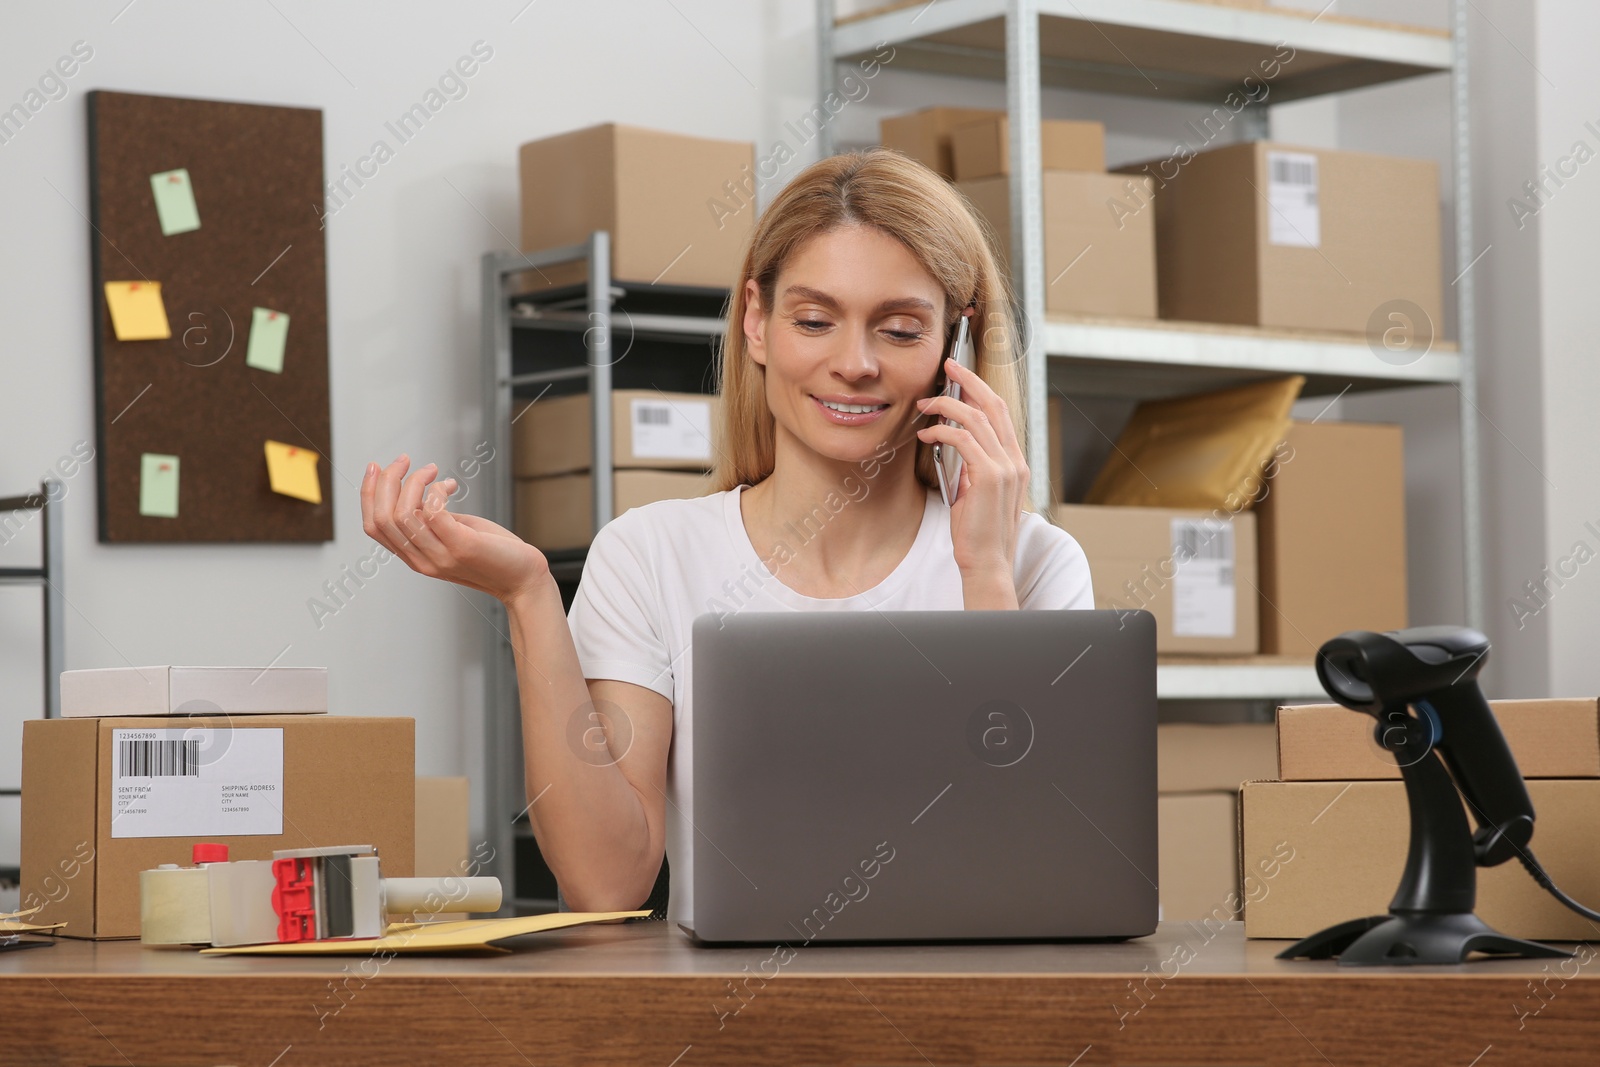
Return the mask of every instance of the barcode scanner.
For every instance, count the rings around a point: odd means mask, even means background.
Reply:
[[[1471,629],[1440,626],[1416,628],[1384,634],[1365,632],[1346,633],[1325,643],[1315,664],[1323,686],[1340,704],[1378,717],[1377,741],[1402,763],[1424,758],[1430,749],[1437,749],[1479,824],[1473,844],[1480,866],[1495,866],[1512,858],[1533,837],[1534,811],[1524,781],[1476,679],[1491,649],[1486,636]],[[1419,716],[1407,715],[1408,706],[1415,707]]]
[[[1410,808],[1410,843],[1406,868],[1387,914],[1342,922],[1304,939],[1279,954],[1278,959],[1339,957],[1340,965],[1460,964],[1474,951],[1505,957],[1567,958],[1572,954],[1538,942],[1507,937],[1475,917],[1476,868],[1518,858],[1540,885],[1578,913],[1599,920],[1600,916],[1564,895],[1547,876],[1529,849],[1536,817],[1526,785],[1477,681],[1491,647],[1483,633],[1466,628],[1435,626],[1387,632],[1349,631],[1324,643],[1315,657],[1320,683],[1338,704],[1376,717],[1376,739],[1398,762]],[[1469,830],[1463,797],[1477,827]]]

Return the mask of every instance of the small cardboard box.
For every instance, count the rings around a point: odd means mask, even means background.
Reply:
[[[1258,647],[1256,576],[1256,528],[1254,515],[1244,512],[1231,516],[1192,510],[1064,505],[1054,509],[1055,521],[1078,541],[1089,561],[1097,609],[1148,610],[1157,618],[1157,653],[1253,655]]]
[[[1150,319],[1156,317],[1156,234],[1154,212],[1135,213],[1120,220],[1108,208],[1109,200],[1126,196],[1129,183],[1149,194],[1150,179],[1080,172],[1047,171],[1042,175],[1046,296],[1046,312],[1054,314],[1078,314],[1131,319]],[[1009,177],[994,177],[957,184],[993,231],[1001,261],[1009,260],[1011,232]]]
[[[1010,174],[1009,118],[1003,114],[958,125],[949,132],[955,178],[960,182]],[[1104,124],[1091,121],[1043,120],[1041,124],[1041,145],[1042,169],[1046,171],[1078,171],[1100,173],[1105,172]]]
[[[469,780],[464,777],[418,777],[415,786],[415,877],[464,876],[469,859]]]
[[[1417,331],[1443,329],[1438,169],[1433,161],[1252,142],[1203,151],[1183,163],[1173,159],[1118,168],[1123,173],[1153,176],[1162,318],[1325,331],[1365,332],[1382,306],[1401,300],[1425,314],[1432,326],[1414,322]],[[1144,201],[1129,198],[1124,216],[1150,214]]]
[[[1311,659],[1324,641],[1351,630],[1385,631],[1407,627],[1407,601],[1404,458],[1400,426],[1330,422],[1292,424],[1255,511],[1259,519],[1261,652]]]
[[[1378,719],[1334,704],[1279,707],[1277,715],[1277,779],[1287,781],[1399,779],[1401,775],[1394,753],[1381,747],[1377,739]],[[1595,698],[1490,701],[1490,707],[1523,777],[1566,779],[1600,778],[1600,700]]]
[[[21,898],[24,907],[43,905],[33,922],[66,922],[62,935],[93,939],[138,937],[140,921],[139,872],[167,862],[188,866],[195,842],[227,843],[231,860],[270,859],[274,850],[357,844],[375,845],[386,877],[411,877],[414,863],[414,720],[408,718],[318,715],[253,715],[244,720],[220,716],[27,720],[23,730]]]
[[[593,539],[593,481],[589,472],[516,480],[515,531],[520,538],[542,550],[556,550],[587,546]],[[632,508],[664,499],[703,496],[711,490],[710,474],[639,469],[614,471],[613,510],[617,516]]]
[[[1193,921],[1208,918],[1226,920],[1239,917],[1238,879],[1239,875],[1237,797],[1232,791],[1158,795],[1159,895],[1162,921]]]
[[[883,145],[901,152],[922,163],[948,179],[954,178],[951,139],[951,133],[956,126],[982,119],[1003,116],[1004,110],[954,107],[931,107],[912,113],[882,119],[880,123],[880,139]]]
[[[464,777],[428,777],[418,776],[415,785],[415,877],[462,878],[481,873],[469,850],[469,780]],[[417,921],[451,921],[470,917],[467,913],[422,911],[415,914]]]
[[[1400,781],[1296,782],[1247,782],[1241,793],[1242,871],[1246,880],[1245,935],[1252,938],[1301,938],[1340,922],[1386,913],[1402,877],[1408,850],[1409,821],[1405,785]],[[1538,817],[1531,847],[1556,884],[1571,897],[1592,906],[1600,897],[1600,852],[1594,848],[1594,813],[1600,809],[1600,779],[1569,780],[1537,779],[1526,784]],[[1566,908],[1543,890],[1515,860],[1477,871],[1477,916],[1507,936],[1545,940],[1592,940],[1594,924]]]
[[[161,666],[94,668],[62,671],[60,676],[61,716],[67,718],[114,716],[185,716],[195,714],[325,714],[328,708],[326,667]]]
[[[609,123],[526,143],[519,151],[522,251],[536,251],[584,242],[594,230],[607,230],[611,236],[611,277],[636,282],[727,288],[735,283],[756,212],[754,150],[752,142],[715,140]],[[517,283],[526,290],[582,282],[587,276],[587,263],[579,262],[522,272]]]
[[[1235,794],[1244,781],[1272,778],[1278,767],[1277,731],[1272,723],[1161,723],[1157,729],[1158,755],[1158,789],[1161,794],[1219,791]]]
[[[645,389],[612,391],[612,465],[619,468],[707,469],[714,462],[717,396]],[[518,479],[589,470],[593,459],[592,398],[586,393],[515,404],[512,421],[514,474]]]
[[[1162,723],[1157,728],[1160,847],[1160,887],[1164,921],[1223,920],[1237,918],[1240,910],[1237,794],[1242,782],[1270,776],[1276,768],[1276,735],[1271,723]]]

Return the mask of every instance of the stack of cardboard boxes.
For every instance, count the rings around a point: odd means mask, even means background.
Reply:
[[[587,393],[515,404],[512,427],[515,477],[515,533],[527,542],[545,551],[587,546],[593,538],[592,401]],[[661,499],[701,496],[712,490],[709,469],[716,455],[716,397],[702,394],[668,393],[655,390],[615,390],[612,394],[613,504],[614,514]]]
[[[64,922],[63,936],[98,939],[138,937],[140,924],[139,872],[168,862],[188,866],[196,842],[228,844],[231,859],[270,859],[274,850],[359,844],[376,846],[387,877],[412,876],[416,836],[413,719],[326,714],[326,672],[319,668],[146,668],[62,672],[62,718],[26,721],[23,730],[22,781],[21,904],[42,907],[29,921],[44,924]]]
[[[1244,656],[1258,653],[1309,660],[1324,641],[1348,630],[1389,630],[1407,626],[1405,503],[1401,430],[1398,426],[1348,423],[1292,422],[1248,493],[1211,509],[1138,506],[1064,505],[1055,509],[1055,521],[1077,539],[1088,557],[1099,609],[1152,611],[1158,623],[1158,653],[1179,655]],[[1178,491],[1178,482],[1161,478],[1162,489]]]
[[[1385,914],[1406,866],[1410,826],[1406,793],[1393,753],[1379,746],[1372,717],[1333,704],[1280,708],[1278,715],[1278,772],[1275,780],[1246,781],[1240,794],[1241,876],[1255,879],[1256,891],[1245,895],[1245,934],[1257,938],[1302,938],[1342,921]],[[1600,708],[1592,698],[1492,701],[1491,708],[1526,782],[1537,817],[1531,847],[1555,883],[1568,895],[1591,907],[1600,904],[1600,854],[1594,849],[1593,814],[1600,809]],[[1595,925],[1566,908],[1540,888],[1517,861],[1478,870],[1476,914],[1492,927],[1509,936],[1545,940],[1590,940]],[[1465,809],[1469,826],[1478,825],[1470,809]]]
[[[1274,773],[1277,764],[1276,737],[1271,723],[1207,724],[1174,723],[1157,725],[1158,756],[1159,896],[1163,921],[1229,920],[1239,917],[1242,898],[1253,886],[1241,886],[1239,864],[1238,795],[1242,783]]]
[[[1107,205],[1122,198],[1149,202],[1154,187],[1150,177],[1106,174],[1103,124],[1097,122],[1044,120],[1041,131],[1046,308],[1048,312],[1146,320],[1157,316],[1155,214],[1150,211],[1113,212]],[[985,219],[1003,260],[1010,256],[1009,120],[1004,112],[959,108],[932,108],[882,122],[880,134],[884,144],[914,157],[950,178]]]

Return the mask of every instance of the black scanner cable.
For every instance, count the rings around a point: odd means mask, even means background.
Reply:
[[[1518,851],[1518,859],[1535,881],[1559,901],[1574,912],[1591,920],[1600,921],[1600,913],[1590,909],[1577,902],[1558,887],[1533,855],[1531,850],[1523,849]]]

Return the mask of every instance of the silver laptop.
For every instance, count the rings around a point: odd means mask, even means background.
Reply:
[[[693,929],[684,928],[698,943],[1121,939],[1152,934],[1158,917],[1155,623],[1145,611],[1020,610],[763,613],[700,616],[694,623],[693,708]]]

